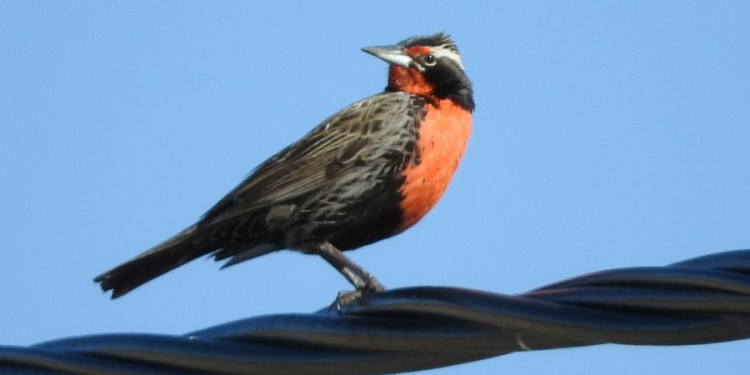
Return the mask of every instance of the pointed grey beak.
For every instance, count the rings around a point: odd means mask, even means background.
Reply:
[[[395,45],[393,46],[379,46],[362,48],[362,51],[366,52],[387,62],[394,65],[400,66],[408,69],[413,61],[412,58],[404,52],[400,46]]]

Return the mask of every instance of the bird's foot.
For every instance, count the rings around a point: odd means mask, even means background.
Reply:
[[[363,291],[359,290],[348,290],[344,291],[340,291],[337,295],[329,310],[333,310],[340,311],[345,307],[353,304],[360,300],[366,295]]]
[[[344,267],[341,271],[344,275],[355,287],[356,291],[363,291],[364,293],[379,292],[385,290],[385,287],[372,275],[362,269],[354,270],[348,267]]]
[[[368,274],[365,279],[359,279],[363,282],[357,285],[357,290],[351,291],[340,291],[330,308],[335,309],[340,312],[343,307],[351,305],[360,301],[368,295],[381,292],[385,290],[385,287],[376,279],[371,275]]]

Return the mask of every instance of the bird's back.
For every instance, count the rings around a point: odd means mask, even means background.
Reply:
[[[393,234],[401,221],[400,203],[403,199],[398,190],[404,179],[401,172],[417,161],[417,141],[418,127],[423,117],[426,98],[401,92],[386,92],[356,102],[328,118],[301,139],[261,164],[250,176],[205,214],[204,218],[199,222],[197,235],[213,238],[222,237],[222,245],[260,241],[270,242],[283,248],[297,248],[304,243],[325,240],[342,249],[355,248]],[[257,229],[253,230],[239,229],[250,217]],[[216,254],[219,259],[232,255],[229,251],[221,251]],[[228,226],[236,229],[228,233]]]

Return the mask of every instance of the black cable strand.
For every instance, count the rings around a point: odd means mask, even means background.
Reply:
[[[181,335],[131,334],[104,334],[60,339],[27,347],[0,346],[0,374],[120,374],[124,375],[227,374],[379,374],[432,368],[497,356],[513,352],[612,343],[638,345],[688,345],[750,338],[750,249],[706,255],[664,267],[642,267],[608,270],[573,278],[514,296],[458,288],[438,287],[415,287],[391,290],[371,295],[337,310],[327,307],[311,314],[277,314],[244,319]]]

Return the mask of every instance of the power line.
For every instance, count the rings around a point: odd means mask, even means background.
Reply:
[[[458,288],[436,287],[416,287],[391,290],[367,296],[353,304],[337,308],[326,307],[312,314],[281,314],[253,317],[204,329],[183,335],[105,334],[61,339],[27,347],[0,346],[0,372],[24,374],[298,374],[379,374],[440,367],[514,352],[612,343],[638,345],[688,345],[750,338],[750,250],[739,250],[695,258],[664,267],[643,267],[608,270],[567,280],[514,296]]]

